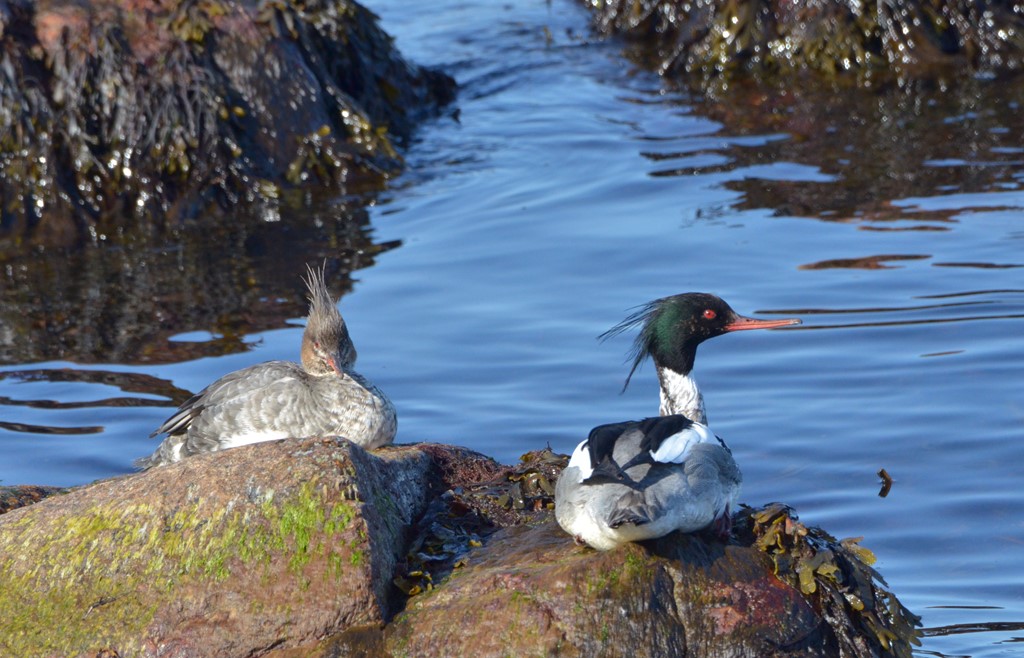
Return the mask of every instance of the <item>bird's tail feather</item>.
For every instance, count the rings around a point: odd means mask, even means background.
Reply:
[[[639,492],[634,490],[626,493],[617,500],[607,519],[608,527],[617,528],[624,524],[643,525],[651,521],[643,495]]]

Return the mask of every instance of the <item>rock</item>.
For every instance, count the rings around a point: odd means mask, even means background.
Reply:
[[[422,450],[394,449],[374,457],[346,441],[308,440],[257,444],[249,448],[202,455],[181,463],[91,485],[0,516],[0,656],[94,656],[105,650],[120,656],[241,656],[316,644],[320,639],[359,624],[381,624],[388,616],[392,572],[407,543],[406,531],[424,508],[430,461]]]
[[[0,73],[0,236],[42,245],[70,245],[120,232],[136,223],[166,227],[220,213],[216,210],[273,207],[290,189],[353,193],[377,188],[402,164],[395,147],[408,139],[416,121],[454,98],[454,80],[440,72],[411,65],[401,58],[371,12],[352,0],[273,1],[243,0],[86,0],[0,0],[0,31],[6,48]]]
[[[501,529],[441,586],[417,598],[385,628],[383,655],[408,657],[538,655],[633,657],[695,656],[706,658],[744,656],[880,656],[889,653],[850,608],[835,614],[821,607],[821,602],[774,574],[773,559],[751,541],[749,511],[744,513],[740,541],[725,545],[702,535],[674,535],[608,553],[575,546],[553,522]],[[893,623],[902,630],[899,639],[887,645],[893,655],[910,657],[916,618],[901,608]]]
[[[734,539],[727,545],[701,534],[675,535],[605,553],[578,546],[555,524],[551,510],[552,485],[567,458],[545,450],[527,454],[519,465],[504,466],[467,449],[433,444],[389,447],[370,454],[340,439],[266,443],[194,457],[177,464],[87,486],[0,516],[0,654],[23,656],[259,656],[289,658],[551,655],[576,656],[909,656],[917,622],[869,566],[871,554],[852,540],[837,541],[820,530],[803,526],[787,507],[775,504],[737,514]]]
[[[1020,71],[1024,66],[1024,19],[1014,2],[975,3],[970,0],[898,0],[855,2],[836,0],[802,3],[777,0],[586,0],[594,13],[594,24],[601,33],[622,35],[638,46],[637,55],[662,72],[704,86],[748,74],[760,79],[778,74],[790,79],[808,71],[833,79],[848,76],[869,87],[889,79],[935,79],[962,71],[991,73]]]

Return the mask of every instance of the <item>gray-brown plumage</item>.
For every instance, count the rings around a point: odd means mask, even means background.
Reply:
[[[325,285],[323,269],[308,268],[309,313],[300,351],[301,365],[287,361],[270,361],[227,374],[187,401],[151,435],[167,434],[152,456],[138,460],[137,465],[145,468],[175,462],[190,455],[282,438],[338,435],[370,450],[391,443],[397,430],[396,410],[386,396],[375,386],[353,370],[357,355],[344,321]]]

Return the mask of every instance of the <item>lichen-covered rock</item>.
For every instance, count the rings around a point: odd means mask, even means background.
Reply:
[[[831,77],[847,74],[862,83],[898,78],[936,77],[958,69],[989,72],[1018,71],[1024,68],[1024,15],[1020,11],[1020,3],[1010,0],[867,0],[858,3],[844,0],[816,0],[810,3],[776,0],[584,0],[594,11],[594,23],[602,32],[621,34],[640,45],[641,54],[662,72],[676,76],[690,75],[693,82],[729,79],[744,72],[758,77],[812,71]]]
[[[354,192],[378,186],[401,163],[392,142],[405,140],[421,114],[453,99],[454,82],[443,73],[412,66],[401,58],[371,12],[352,0],[174,0],[167,2],[112,0],[0,1],[0,236],[46,244],[73,244],[93,234],[144,221],[160,227],[203,216],[221,207],[272,203],[292,187]]]
[[[422,451],[396,449],[374,456],[346,441],[310,440],[259,444],[247,448],[197,456],[177,464],[95,484],[0,516],[0,655],[21,657],[99,655],[105,650],[120,656],[239,656],[315,644],[319,639],[358,624],[381,624],[387,617],[395,562],[404,555],[407,530],[425,505],[430,461]]]

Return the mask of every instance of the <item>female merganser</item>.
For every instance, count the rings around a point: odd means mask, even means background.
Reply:
[[[655,538],[676,530],[692,532],[712,525],[719,536],[727,539],[731,524],[731,510],[737,503],[742,476],[727,445],[708,428],[703,398],[691,374],[698,345],[707,339],[737,330],[776,328],[800,323],[800,319],[760,320],[737,315],[721,298],[705,293],[686,293],[652,301],[601,336],[606,339],[639,325],[641,329],[632,349],[633,364],[625,385],[645,358],[652,357],[657,370],[661,391],[660,417],[598,426],[577,446],[557,483],[555,498],[556,518],[563,529],[581,543],[606,551],[626,542]]]
[[[301,365],[287,361],[270,361],[227,374],[187,401],[150,436],[166,433],[166,437],[152,456],[138,460],[137,465],[144,468],[175,462],[196,453],[216,451],[258,442],[294,437],[341,436],[367,449],[392,443],[397,427],[396,412],[391,402],[379,389],[352,369],[357,355],[343,319],[326,287],[323,269],[308,268],[309,313],[301,347]]]

